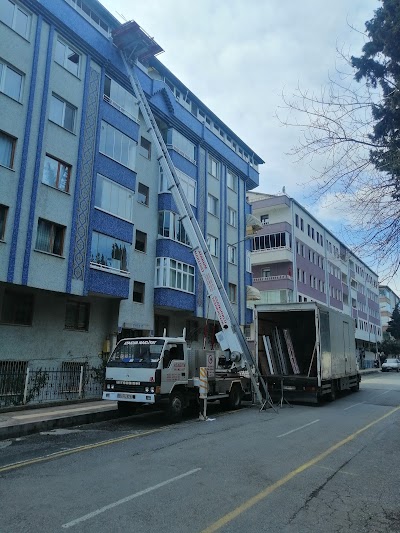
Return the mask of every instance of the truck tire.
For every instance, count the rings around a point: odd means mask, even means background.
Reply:
[[[229,401],[229,408],[235,410],[240,408],[242,399],[242,391],[239,385],[234,385],[231,389],[229,396],[228,403]]]
[[[331,385],[331,390],[326,397],[327,399],[327,401],[332,402],[336,400],[336,387],[335,382],[332,382]]]
[[[137,404],[130,402],[128,402],[118,401],[117,405],[119,414],[124,417],[133,415],[136,412],[137,408]]]
[[[350,388],[351,391],[354,392],[358,392],[360,388],[360,384],[358,380],[357,383],[357,384],[351,387]]]
[[[184,407],[184,399],[182,394],[178,392],[171,394],[169,401],[168,407],[166,412],[167,418],[169,422],[174,423],[178,422],[182,419]]]

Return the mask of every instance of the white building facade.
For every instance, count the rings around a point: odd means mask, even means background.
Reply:
[[[373,360],[377,344],[382,338],[382,331],[379,308],[379,284],[377,274],[353,253],[309,212],[293,199],[283,194],[278,196],[254,192],[248,192],[247,197],[252,206],[253,215],[260,219],[263,226],[253,238],[251,258],[253,279],[253,286],[260,291],[261,303],[281,303],[315,301],[340,311],[352,317],[356,328],[356,348],[366,361]]]

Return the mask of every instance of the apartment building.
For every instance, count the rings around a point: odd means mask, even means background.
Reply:
[[[253,276],[253,284],[260,292],[261,303],[279,303],[316,301],[347,314],[354,319],[356,330],[356,348],[369,359],[374,357],[371,351],[382,338],[382,330],[380,321],[378,276],[312,215],[297,202],[286,195],[272,195],[254,192],[249,192],[247,196],[252,206],[253,214],[260,219],[263,227],[253,238],[251,259]]]
[[[379,299],[381,320],[382,326],[382,330],[383,334],[385,334],[394,309],[396,305],[400,305],[400,298],[391,288],[386,285],[379,285]]]
[[[153,140],[146,127],[113,34],[121,25],[97,0],[0,0],[0,313],[1,361],[29,363],[31,367],[52,363],[89,362],[95,365],[99,354],[109,351],[116,339],[123,336],[178,334],[186,327],[189,341],[203,344],[203,333],[212,344],[216,318],[194,260],[189,242],[153,148]],[[199,222],[240,323],[246,326],[253,317],[246,304],[246,287],[251,284],[250,243],[243,240],[249,207],[245,194],[259,183],[258,165],[263,161],[155,57],[163,50],[138,24],[131,24],[129,38],[138,44],[135,71],[155,116],[188,199]]]

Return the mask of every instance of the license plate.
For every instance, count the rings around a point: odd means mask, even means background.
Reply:
[[[130,394],[118,393],[117,396],[117,398],[124,399],[134,399],[135,397],[135,395]]]

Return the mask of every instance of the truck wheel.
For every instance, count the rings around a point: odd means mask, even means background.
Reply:
[[[175,422],[179,422],[182,418],[184,407],[184,399],[182,394],[177,392],[172,394],[170,398],[168,407],[166,412],[168,421],[172,423]]]
[[[354,392],[358,392],[360,388],[360,384],[358,380],[357,383],[357,384],[351,387],[350,388],[351,391]]]
[[[242,391],[240,387],[238,386],[233,386],[230,392],[229,397],[229,408],[232,409],[236,409],[240,408],[242,399]]]
[[[327,396],[327,401],[332,402],[336,400],[336,387],[334,382],[332,382],[331,386],[331,390],[329,394]]]
[[[119,414],[124,417],[132,415],[136,412],[137,406],[135,403],[118,401],[117,405]]]

